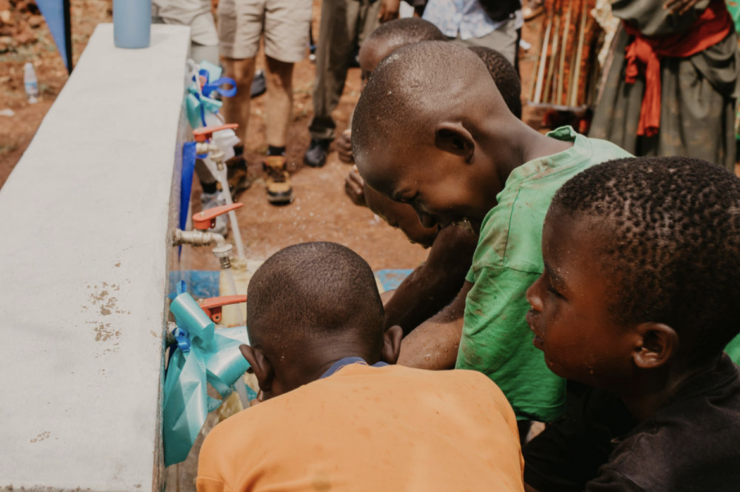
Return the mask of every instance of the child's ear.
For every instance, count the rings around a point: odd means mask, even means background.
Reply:
[[[400,352],[403,335],[402,327],[398,325],[394,325],[385,331],[383,348],[382,349],[381,360],[389,364],[394,364],[397,362]]]
[[[678,336],[675,331],[670,326],[660,323],[649,322],[640,324],[636,328],[639,335],[639,343],[636,349],[633,353],[633,360],[636,366],[642,369],[653,369],[664,365],[677,352],[679,341]]]
[[[244,344],[239,347],[242,354],[249,363],[258,381],[259,386],[262,392],[269,395],[274,377],[274,370],[270,361],[265,356],[261,350]]]
[[[475,142],[469,131],[461,123],[443,122],[438,124],[435,130],[435,146],[439,149],[446,152],[463,157],[466,162],[471,162],[475,147]]]

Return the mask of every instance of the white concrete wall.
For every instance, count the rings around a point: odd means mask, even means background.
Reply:
[[[168,229],[171,225],[171,190],[179,178],[178,148],[185,133],[181,113],[189,32],[188,27],[152,26],[152,46],[144,50],[114,49],[112,25],[104,24],[97,28],[73,74],[43,122],[35,138],[0,193],[0,429],[0,489],[119,491],[144,491],[162,488],[160,421],[162,350],[168,256]]]

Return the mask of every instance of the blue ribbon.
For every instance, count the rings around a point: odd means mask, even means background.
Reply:
[[[188,89],[189,93],[186,98],[186,107],[190,124],[194,128],[201,126],[207,126],[206,119],[206,112],[217,114],[222,106],[221,102],[213,98],[213,94],[217,93],[224,97],[233,97],[237,91],[236,85],[234,79],[227,77],[220,77],[221,69],[203,61],[198,76],[193,76],[192,83]],[[200,78],[204,78],[204,84],[199,92],[198,88],[201,82]],[[221,88],[224,85],[231,85],[230,89]],[[211,82],[212,76],[215,80]]]
[[[175,316],[177,327],[174,334],[178,344],[169,362],[164,387],[163,431],[165,462],[167,466],[184,461],[207,418],[208,413],[218,408],[231,393],[234,384],[244,384],[239,380],[250,366],[239,350],[239,346],[248,342],[246,327],[227,328],[216,330],[215,325],[185,289],[185,282],[180,282],[177,287],[178,295],[171,303],[170,310]],[[208,383],[222,396],[221,401],[207,396]]]

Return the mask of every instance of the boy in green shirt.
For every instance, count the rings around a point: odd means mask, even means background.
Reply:
[[[368,185],[393,200],[413,205],[424,227],[455,225],[471,228],[481,235],[465,285],[455,300],[439,314],[418,327],[404,340],[399,363],[437,370],[455,366],[480,371],[497,383],[509,400],[519,418],[550,422],[563,415],[565,382],[548,369],[541,354],[531,345],[532,335],[524,318],[529,307],[525,297],[526,290],[542,272],[541,239],[543,220],[555,191],[569,178],[594,164],[630,155],[609,142],[589,139],[566,127],[542,136],[511,114],[479,57],[463,48],[442,42],[423,42],[397,50],[376,68],[356,107],[352,130],[354,155],[359,170]]]

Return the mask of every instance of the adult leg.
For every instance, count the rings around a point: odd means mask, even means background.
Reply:
[[[293,94],[292,76],[294,64],[280,61],[268,56],[266,76],[267,88],[267,118],[266,133],[268,145],[274,147],[286,147],[288,128],[292,116]]]
[[[334,138],[335,124],[330,114],[336,107],[343,91],[350,59],[353,52],[357,30],[357,23],[361,7],[369,0],[323,0],[322,7],[319,40],[316,53],[316,77],[313,96],[314,116],[310,125],[309,130],[313,139],[330,140]]]
[[[235,59],[222,57],[221,60],[224,67],[224,75],[235,80],[237,91],[234,96],[223,100],[223,114],[227,123],[235,123],[239,125],[237,135],[244,144],[248,134],[247,129],[250,112],[251,88],[255,70],[255,58]]]
[[[219,51],[224,69],[225,76],[233,78],[236,82],[237,94],[230,98],[225,98],[223,108],[223,114],[227,122],[240,124],[237,133],[243,144],[246,140],[250,108],[251,85],[254,76],[255,60],[264,23],[265,0],[220,0],[218,8],[218,19]]]
[[[372,3],[368,3],[366,0],[362,3],[358,17],[358,24],[356,37],[358,46],[361,48],[364,42],[375,29],[380,25],[379,16],[381,1],[376,1]]]
[[[267,173],[266,180],[268,201],[273,204],[284,204],[291,203],[293,199],[292,188],[286,166],[285,154],[288,129],[292,115],[293,95],[292,81],[293,63],[286,63],[267,56],[267,68],[266,72],[267,94],[266,137],[268,145],[268,156],[263,165]]]
[[[285,153],[288,129],[292,114],[293,93],[292,82],[293,64],[305,58],[311,17],[311,2],[302,2],[298,3],[293,0],[267,0],[265,9],[264,42],[267,65],[267,104],[268,108],[266,133],[268,146],[268,156],[263,165],[267,174],[266,180],[268,199],[272,204],[286,204],[292,202],[293,196],[286,164]]]

